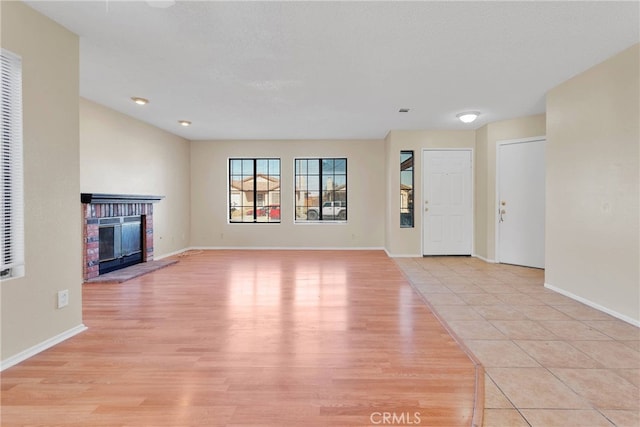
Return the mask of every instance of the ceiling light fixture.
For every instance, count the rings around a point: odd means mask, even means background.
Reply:
[[[463,112],[456,115],[457,118],[464,123],[470,123],[476,120],[480,113],[476,111],[470,111],[468,112]]]
[[[191,125],[191,121],[183,120],[179,120],[178,123],[182,126],[186,127]]]
[[[167,8],[171,7],[175,5],[175,1],[173,0],[149,0],[145,2],[151,7],[158,8]]]
[[[149,100],[144,98],[138,97],[132,97],[131,100],[133,100],[136,104],[141,105],[145,105],[149,103]]]

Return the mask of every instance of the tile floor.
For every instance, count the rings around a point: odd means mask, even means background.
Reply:
[[[468,257],[395,258],[416,290],[421,293],[439,316],[476,356],[485,367],[485,398],[484,427],[542,426],[547,427],[595,427],[599,426],[640,427],[640,329],[634,326],[545,288],[543,270],[488,263]]]

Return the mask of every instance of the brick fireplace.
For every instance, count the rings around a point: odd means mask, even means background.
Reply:
[[[108,267],[112,270],[125,267],[133,263],[153,261],[153,204],[159,202],[164,196],[87,193],[81,193],[83,225],[83,273],[85,281],[98,277]],[[104,243],[100,243],[100,235],[109,235],[100,231],[109,231],[108,228],[128,226],[134,222],[141,225],[139,239],[135,239],[139,249],[134,256],[130,254],[128,260],[124,255],[119,258],[123,261],[118,261],[117,255],[112,255],[112,259],[108,261],[101,260],[101,251],[104,252]]]

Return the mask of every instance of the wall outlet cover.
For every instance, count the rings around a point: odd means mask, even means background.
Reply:
[[[69,302],[69,291],[67,290],[62,290],[57,292],[57,308],[61,308],[67,306]]]

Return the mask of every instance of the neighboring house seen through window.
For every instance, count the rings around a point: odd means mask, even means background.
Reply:
[[[22,66],[20,57],[2,48],[0,53],[1,91],[0,182],[0,279],[6,279],[24,276],[24,223],[23,190],[23,166],[22,153],[23,149],[22,128]]]
[[[280,223],[280,159],[236,159],[229,159],[229,222],[234,223]]]
[[[308,158],[308,159],[295,159],[295,222],[328,221],[347,221],[347,158]]]

